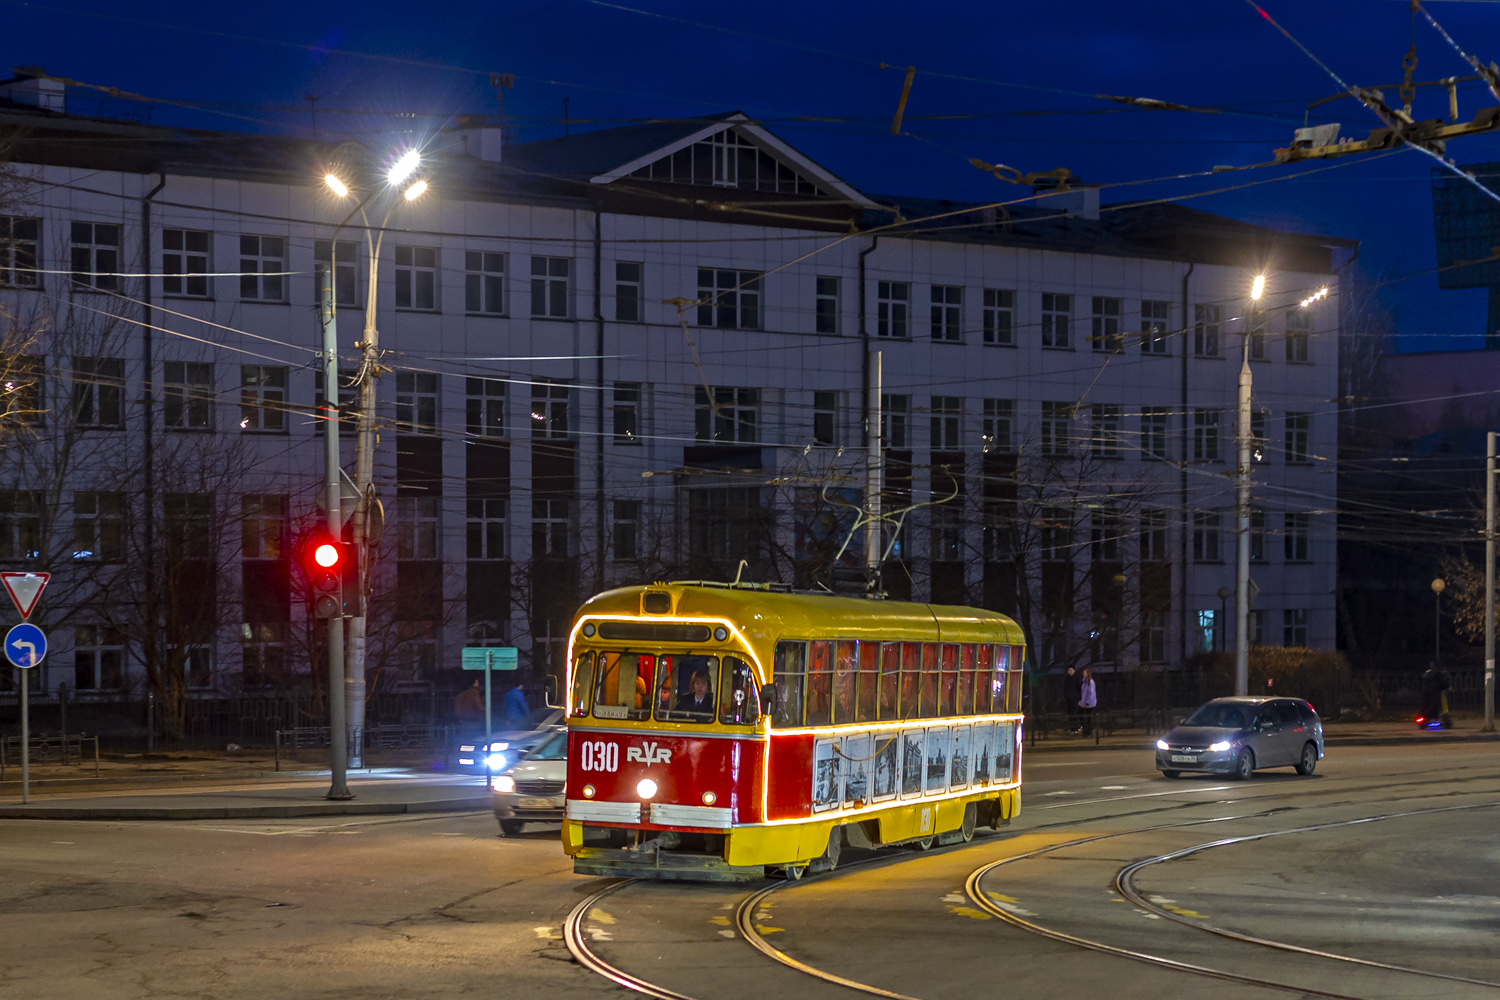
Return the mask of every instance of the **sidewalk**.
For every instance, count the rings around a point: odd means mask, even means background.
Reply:
[[[57,790],[45,789],[33,794],[31,804],[20,805],[19,788],[8,784],[0,794],[0,819],[97,820],[156,820],[267,819],[476,811],[490,808],[491,796],[482,778],[433,774],[399,769],[351,773],[347,784],[355,798],[336,802],[325,799],[329,783],[328,772],[306,772],[296,776],[278,775],[229,785],[205,775],[200,781],[167,790],[157,787],[120,794],[117,784],[93,794],[78,794],[79,789]]]
[[[1327,746],[1448,744],[1476,742],[1500,742],[1500,732],[1486,733],[1482,731],[1483,719],[1457,718],[1450,730],[1420,730],[1412,722],[1357,722],[1345,723],[1325,720],[1325,741]],[[1044,740],[1039,732],[1027,732],[1025,748],[1026,753],[1111,749],[1152,750],[1159,734],[1145,734],[1139,731],[1100,736],[1096,744],[1095,738],[1064,734],[1055,730]]]

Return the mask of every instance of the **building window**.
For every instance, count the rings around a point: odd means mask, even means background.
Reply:
[[[124,391],[124,359],[88,357],[73,357],[73,400],[75,419],[79,426],[99,428],[123,427],[124,423],[123,395]]]
[[[729,487],[721,488],[688,490],[688,550],[691,558],[733,565],[741,558],[755,560],[765,515],[760,489],[755,487]]]
[[[40,508],[40,495],[32,491],[0,490],[0,562],[28,561],[40,558],[41,529]]]
[[[638,169],[630,177],[671,183],[726,187],[828,198],[828,193],[819,188],[814,180],[797,172],[786,163],[769,154],[736,129],[729,128],[667,156],[662,157]]]
[[[119,254],[121,226],[114,224],[75,222],[71,224],[71,261],[73,286],[77,288],[96,288],[102,290],[114,290],[118,288]]]
[[[162,235],[163,246],[162,263],[162,281],[164,294],[204,298],[209,296],[208,270],[210,234],[205,231],[177,229],[164,229]]]
[[[439,558],[440,497],[432,496],[397,497],[397,558],[404,560],[435,560]]]
[[[933,396],[931,400],[930,423],[930,445],[933,450],[956,450],[960,447],[961,435],[961,418],[963,401],[961,397]]]
[[[758,388],[712,387],[713,396],[711,401],[708,388],[698,386],[694,388],[695,400],[695,439],[700,442],[727,443],[755,443],[758,439],[760,395]]]
[[[39,287],[40,277],[37,271],[40,220],[5,216],[0,216],[0,285],[16,287]]]
[[[335,264],[335,293],[337,306],[358,307],[358,282],[357,278],[358,256],[357,244],[353,241],[338,241],[335,249],[331,240],[314,240],[314,263],[326,265]],[[332,260],[336,248],[337,261]]]
[[[1250,561],[1257,563],[1262,563],[1266,561],[1265,546],[1266,514],[1263,508],[1251,508],[1249,515]]]
[[[1194,413],[1193,442],[1193,460],[1197,462],[1218,462],[1220,458],[1220,423],[1221,411],[1214,409],[1195,408]]]
[[[908,337],[908,316],[910,293],[910,286],[907,282],[879,281],[877,285],[877,337],[904,338]]]
[[[1121,419],[1122,407],[1118,405],[1102,404],[1094,404],[1091,409],[1092,453],[1095,458],[1112,460],[1121,458]]]
[[[501,438],[506,437],[505,405],[506,401],[506,381],[474,377],[467,377],[465,381],[466,393],[466,433],[471,436]]]
[[[1167,331],[1170,320],[1171,303],[1166,301],[1144,300],[1141,303],[1141,349],[1143,354],[1152,355],[1168,355],[1168,336]]]
[[[247,623],[242,623],[242,686],[246,688],[260,688],[277,686],[285,680],[286,622]],[[204,657],[202,672],[207,675],[207,649],[193,648],[187,654],[191,657],[196,653]]]
[[[164,423],[168,428],[211,429],[211,406],[214,394],[213,379],[213,367],[212,363],[168,362],[164,364],[163,392],[164,404]]]
[[[287,368],[279,366],[255,365],[241,365],[242,374],[240,398],[240,428],[247,431],[282,432],[286,431],[286,406]]]
[[[944,563],[961,563],[964,557],[963,540],[964,517],[962,494],[950,500],[936,503],[931,509],[931,557],[933,561]],[[953,480],[949,479],[943,492],[944,497],[953,487]]]
[[[1301,308],[1288,309],[1286,316],[1285,345],[1286,361],[1296,363],[1308,363],[1310,359],[1310,335],[1311,315],[1308,309]]]
[[[882,446],[888,448],[904,449],[908,447],[909,396],[902,394],[881,394],[881,434]]]
[[[1247,330],[1249,359],[1253,361],[1262,361],[1266,360],[1265,349],[1265,314],[1261,312],[1253,312],[1246,322],[1255,324]]]
[[[698,268],[698,298],[697,323],[701,326],[725,329],[760,329],[760,272]]]
[[[613,558],[618,561],[633,561],[640,558],[639,542],[640,536],[641,502],[637,500],[613,500]]]
[[[465,308],[467,313],[478,314],[500,315],[505,312],[504,294],[505,284],[505,253],[478,251],[465,251]]]
[[[269,494],[250,494],[241,496],[241,557],[248,560],[278,560],[285,557],[288,499],[285,495]]]
[[[1168,616],[1163,611],[1147,611],[1142,613],[1142,626],[1139,651],[1142,662],[1149,663],[1160,663],[1166,661],[1167,633],[1166,621]]]
[[[1169,560],[1167,545],[1167,516],[1165,511],[1157,510],[1148,510],[1141,513],[1139,532],[1140,558],[1141,562],[1160,562]]]
[[[1041,343],[1044,348],[1071,349],[1071,322],[1072,296],[1068,294],[1052,293],[1042,293]]]
[[[532,524],[532,557],[564,557],[569,554],[568,543],[570,535],[569,502],[564,499],[533,499]]]
[[[1070,452],[1070,426],[1073,414],[1073,404],[1066,402],[1057,402],[1045,401],[1041,403],[1042,413],[1040,432],[1041,454],[1051,456],[1064,456]]]
[[[286,242],[283,237],[240,235],[240,299],[279,302],[283,301],[284,275],[286,268],[285,250]]]
[[[1193,513],[1193,531],[1192,550],[1194,562],[1216,563],[1220,561],[1220,513],[1216,511],[1208,511],[1200,510]]]
[[[1009,399],[986,399],[983,403],[982,448],[985,453],[1008,453],[1014,450],[1014,430],[1016,401]]]
[[[500,560],[506,557],[506,527],[508,500],[501,497],[482,497],[470,496],[467,500],[467,559],[472,560]]]
[[[1287,512],[1284,521],[1285,528],[1283,537],[1285,562],[1307,562],[1309,558],[1309,544],[1310,514],[1303,512]]]
[[[121,562],[124,557],[126,500],[122,492],[75,492],[73,496],[74,534],[72,555],[74,559],[111,563]]]
[[[1217,609],[1204,609],[1196,612],[1196,652],[1212,653],[1219,650],[1219,613]]]
[[[613,420],[613,440],[616,445],[641,445],[641,414],[642,392],[641,382],[615,382],[613,388],[612,416]]]
[[[170,493],[165,495],[163,502],[163,518],[167,551],[169,560],[203,560],[211,557],[214,540],[215,508],[214,495],[206,493]]]
[[[76,625],[74,629],[74,690],[115,690],[123,687],[125,640],[123,631],[114,627],[99,625]]]
[[[1247,631],[1249,636],[1249,644],[1254,645],[1265,645],[1266,613],[1264,609],[1250,609],[1249,614]]]
[[[1252,411],[1250,424],[1251,448],[1251,456],[1252,462],[1259,463],[1266,461],[1267,442],[1266,417],[1264,410]]]
[[[541,318],[565,318],[569,317],[571,258],[532,256],[531,261],[531,316]]]
[[[813,396],[813,444],[831,446],[837,444],[838,402],[838,393],[831,391],[814,391]]]
[[[1197,304],[1194,308],[1194,355],[1201,357],[1220,357],[1220,326],[1223,321],[1223,307],[1219,305]]]
[[[1156,406],[1142,406],[1141,411],[1141,453],[1143,459],[1165,461],[1169,459],[1168,435],[1169,417],[1170,411],[1168,407]]]
[[[1014,290],[983,289],[983,343],[1007,346],[1014,346],[1014,310],[1015,294]]]
[[[1310,462],[1309,445],[1311,415],[1306,413],[1288,413],[1286,416],[1285,441],[1286,463],[1291,464],[1303,464]]]
[[[959,342],[962,338],[961,313],[963,290],[961,286],[933,285],[931,289],[931,338],[936,341]]]
[[[1124,532],[1124,522],[1118,511],[1110,508],[1100,508],[1093,511],[1091,521],[1091,561],[1096,562],[1119,562],[1121,558],[1121,542]]]
[[[1046,507],[1041,512],[1041,526],[1039,534],[1039,548],[1041,562],[1069,562],[1072,558],[1072,516],[1066,507]]]
[[[437,309],[437,249],[432,247],[396,246],[395,251],[395,300],[397,308],[432,311]]]
[[[339,434],[352,435],[357,431],[359,404],[358,370],[352,369],[340,369],[337,376],[338,391],[337,405],[339,412]],[[319,435],[325,432],[327,421],[324,415],[325,396],[324,389],[324,374],[322,370],[314,372],[315,391],[316,431]]]
[[[0,384],[0,401],[3,405],[4,415],[11,420],[35,426],[42,426],[45,422],[45,357],[34,355],[9,355],[10,377]]]
[[[439,378],[436,373],[424,372],[397,372],[396,379],[395,412],[398,431],[421,433],[436,433],[438,425]]]
[[[838,334],[839,306],[839,278],[830,276],[818,276],[815,280],[815,332],[822,334]]]
[[[1285,609],[1283,613],[1283,646],[1290,648],[1306,648],[1308,641],[1308,609]]]
[[[1117,298],[1094,296],[1092,300],[1092,324],[1091,341],[1093,350],[1097,352],[1120,352],[1123,348],[1123,339],[1121,335],[1121,322],[1122,300]]]
[[[567,438],[570,432],[568,407],[571,388],[565,383],[540,380],[532,385],[531,428],[533,438]]]
[[[643,263],[619,261],[615,265],[615,320],[621,322],[643,322]]]

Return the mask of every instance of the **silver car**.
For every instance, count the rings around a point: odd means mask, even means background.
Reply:
[[[493,780],[493,810],[502,834],[509,837],[520,833],[527,822],[561,822],[564,814],[568,735],[566,728],[558,726],[519,761]]]
[[[1322,722],[1310,704],[1298,698],[1227,697],[1209,701],[1156,742],[1156,766],[1166,778],[1175,778],[1185,772],[1223,773],[1240,780],[1248,780],[1257,768],[1293,766],[1300,775],[1312,775],[1325,750]]]

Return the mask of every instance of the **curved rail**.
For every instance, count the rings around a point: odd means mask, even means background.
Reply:
[[[679,993],[632,975],[602,959],[589,948],[582,930],[583,922],[592,908],[605,898],[635,880],[625,879],[614,883],[581,901],[569,914],[564,925],[564,939],[569,951],[582,966],[628,989],[662,1000],[697,1000],[684,994]]]

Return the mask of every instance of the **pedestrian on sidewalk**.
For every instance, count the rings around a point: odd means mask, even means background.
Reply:
[[[1063,684],[1063,695],[1066,717],[1065,722],[1068,733],[1072,734],[1080,731],[1079,710],[1082,688],[1082,682],[1074,667],[1068,665],[1066,669]]]
[[[523,689],[519,683],[506,692],[503,703],[503,729],[508,730],[519,730],[528,728],[530,709]]]
[[[485,704],[483,691],[480,686],[480,682],[476,679],[470,687],[465,689],[459,693],[454,702],[454,714],[460,723],[482,721],[485,713]]]
[[[1093,735],[1093,726],[1092,719],[1094,710],[1097,706],[1097,688],[1090,668],[1083,668],[1080,683],[1080,694],[1078,704],[1082,720],[1082,733],[1086,736]]]

